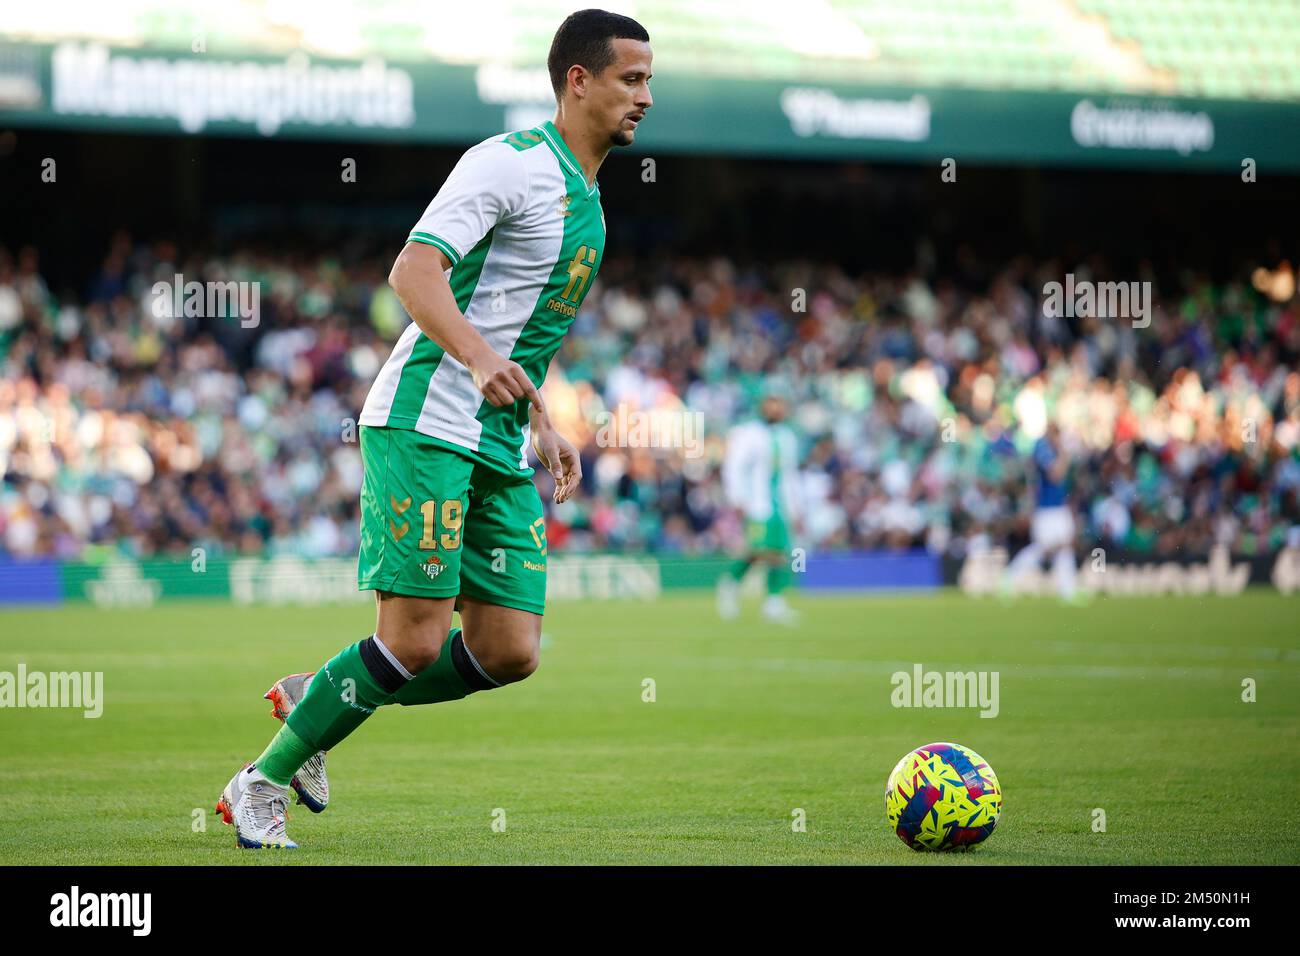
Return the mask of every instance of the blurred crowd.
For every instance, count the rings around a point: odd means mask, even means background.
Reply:
[[[830,263],[785,262],[756,266],[715,259],[607,260],[542,390],[555,423],[583,450],[582,492],[558,508],[549,504],[549,475],[538,473],[548,511],[548,540],[557,551],[717,552],[736,548],[744,529],[721,491],[720,469],[727,429],[751,414],[763,387],[781,383],[802,445],[796,541],[810,549],[926,549],[955,555],[1024,541],[1033,504],[1032,445],[1052,420],[1062,427],[1080,547],[1110,546],[1147,554],[1202,553],[1217,542],[1248,554],[1300,543],[1300,302],[1282,272],[1216,283],[1192,270],[1154,285],[1153,310],[1146,328],[1126,316],[1054,315],[1044,304],[1043,287],[1071,272],[1077,281],[1114,279],[1103,258],[1079,262],[1014,260],[949,277],[937,270],[851,276]],[[386,283],[389,261],[279,249],[197,255],[117,234],[83,295],[52,295],[35,248],[0,251],[0,554],[87,559],[118,551],[134,557],[249,554],[348,555],[357,551],[361,465],[354,424],[370,384],[407,319]],[[188,280],[258,282],[261,308],[255,325],[235,314],[175,315],[154,283]],[[704,423],[690,447],[650,447],[637,423],[671,427],[687,420]]]

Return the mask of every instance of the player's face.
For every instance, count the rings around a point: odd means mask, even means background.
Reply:
[[[784,401],[777,397],[769,397],[763,400],[761,411],[765,419],[772,423],[777,423],[782,421],[786,418],[788,410]]]
[[[611,143],[615,146],[627,146],[633,143],[637,126],[653,103],[649,88],[652,64],[652,53],[648,42],[622,38],[610,40],[616,60],[598,76],[591,83],[589,104],[594,119],[608,129]]]

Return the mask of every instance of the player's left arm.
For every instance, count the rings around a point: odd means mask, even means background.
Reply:
[[[530,434],[532,446],[542,464],[552,475],[555,481],[553,500],[557,505],[570,498],[580,485],[582,474],[580,455],[575,446],[560,434],[551,421],[546,411],[538,411],[535,405],[529,405]]]

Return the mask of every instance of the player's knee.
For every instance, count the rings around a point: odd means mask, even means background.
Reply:
[[[376,635],[390,653],[395,656],[405,669],[413,674],[419,673],[437,661],[446,632],[434,627],[407,627],[403,628],[380,629]]]
[[[422,645],[409,655],[409,662],[403,660],[403,664],[411,674],[417,674],[421,671],[433,666],[438,657],[438,649],[431,645]]]
[[[434,663],[446,638],[451,618],[451,602],[402,596],[381,592],[378,596],[379,607],[376,634],[387,650],[411,673],[418,673]]]
[[[439,655],[439,647],[433,644],[417,644],[406,648],[403,653],[396,655],[410,674],[418,674],[436,662]]]
[[[521,680],[533,674],[537,669],[540,663],[540,652],[535,646],[530,649],[528,653],[520,659],[518,672],[520,681]]]
[[[500,656],[496,661],[493,675],[500,683],[510,683],[522,681],[536,671],[540,661],[539,651],[535,644],[530,646],[522,646],[511,648]]]

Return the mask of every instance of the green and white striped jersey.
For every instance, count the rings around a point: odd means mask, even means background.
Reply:
[[[798,441],[792,429],[784,423],[774,424],[758,419],[735,426],[728,433],[722,471],[724,490],[730,503],[742,511],[748,520],[766,522],[774,515],[788,521],[800,512],[798,486]]]
[[[594,280],[603,257],[605,229],[598,184],[588,185],[579,164],[552,122],[484,141],[465,152],[407,239],[436,246],[450,258],[449,282],[460,310],[494,350],[518,363],[536,386],[541,387],[549,365]],[[508,407],[495,408],[476,389],[468,369],[426,336],[413,321],[403,332],[369,392],[359,422],[364,425],[410,429],[473,453],[474,457],[503,471],[527,471],[528,401],[521,400]]]

